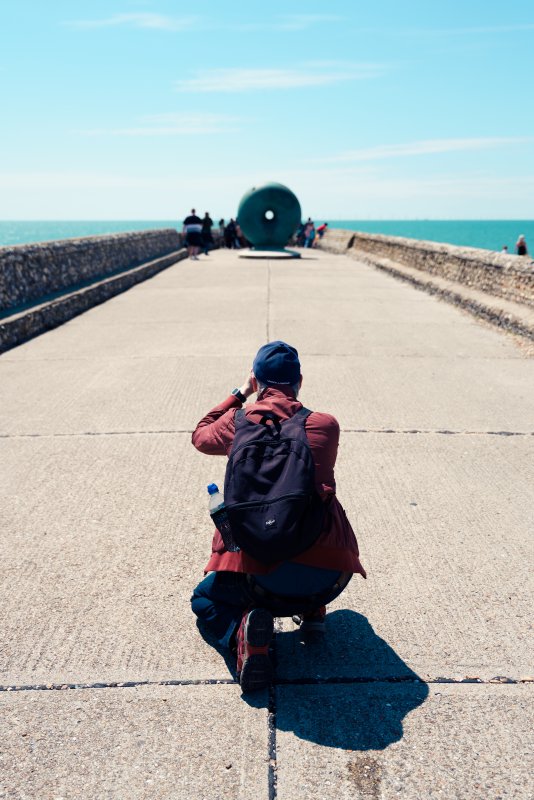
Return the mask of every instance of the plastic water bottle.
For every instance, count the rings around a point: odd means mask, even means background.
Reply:
[[[223,495],[220,493],[217,485],[215,483],[208,485],[207,489],[209,496],[208,510],[215,525],[221,534],[224,543],[227,550],[231,552],[238,552],[240,549],[234,541],[230,525],[225,507]]]

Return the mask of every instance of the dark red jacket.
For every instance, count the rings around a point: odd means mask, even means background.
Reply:
[[[322,533],[312,547],[292,560],[298,563],[356,573],[366,577],[365,571],[359,560],[359,551],[355,535],[343,509],[335,494],[336,489],[334,471],[339,439],[339,425],[336,419],[328,414],[314,412],[306,419],[305,428],[315,465],[316,488],[326,505],[325,519]],[[235,396],[231,395],[211,411],[198,424],[192,436],[192,443],[200,452],[211,455],[230,455],[235,431],[234,416],[241,403]],[[212,545],[212,555],[204,571],[228,571],[265,574],[275,568],[265,566],[243,552],[227,552],[219,532],[215,530]],[[290,390],[266,388],[255,402],[245,406],[246,416],[259,423],[264,411],[272,411],[282,420],[293,416],[302,406]]]

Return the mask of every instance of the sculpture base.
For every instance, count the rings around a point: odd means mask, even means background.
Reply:
[[[239,258],[260,259],[287,259],[300,258],[301,254],[296,251],[285,249],[256,249],[252,248],[249,250],[239,254]]]

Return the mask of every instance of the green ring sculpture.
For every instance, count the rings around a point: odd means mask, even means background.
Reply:
[[[293,255],[297,255],[283,249],[297,229],[301,221],[301,208],[298,199],[290,189],[280,183],[269,183],[262,186],[253,188],[244,195],[239,205],[237,217],[240,226],[245,236],[251,243],[255,250],[280,251]]]

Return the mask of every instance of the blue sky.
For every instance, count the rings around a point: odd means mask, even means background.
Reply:
[[[530,1],[450,0],[446,3],[343,0],[287,0],[186,3],[161,0],[58,1],[4,0],[0,14],[0,219],[180,219],[192,205],[217,217],[234,214],[242,194],[250,187],[272,179],[289,185],[300,198],[304,213],[327,219],[492,218],[531,218],[534,214],[534,4]]]

